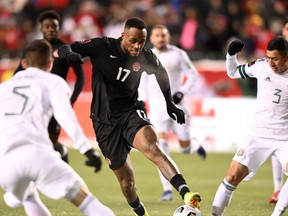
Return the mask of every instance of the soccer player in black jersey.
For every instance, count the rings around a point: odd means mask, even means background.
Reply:
[[[39,15],[38,19],[40,26],[40,30],[43,35],[43,38],[50,42],[54,51],[64,44],[66,44],[58,38],[60,27],[60,16],[56,11],[52,10],[47,10]],[[61,153],[62,159],[68,163],[68,152],[66,147],[61,144],[58,140],[60,132],[60,126],[53,116],[48,127],[49,134],[50,138],[54,145],[55,150]],[[83,69],[81,65],[77,64],[78,65],[72,65],[73,70],[76,76],[76,80],[72,95],[70,99],[72,106],[83,89],[84,83],[84,78],[85,80]],[[69,69],[69,65],[66,59],[57,58],[54,54],[54,61],[51,73],[56,74],[66,80]],[[24,69],[20,63],[15,73]]]
[[[152,51],[143,48],[146,41],[147,31],[145,23],[139,18],[134,17],[127,20],[121,37],[117,39],[104,37],[80,41],[77,41],[69,45],[61,46],[58,50],[59,57],[65,57],[70,64],[78,64],[82,62],[82,57],[89,57],[92,64],[92,86],[93,96],[91,106],[91,117],[99,146],[107,162],[119,181],[121,189],[127,201],[134,211],[136,215],[147,216],[148,213],[137,195],[134,176],[129,154],[131,148],[137,149],[156,165],[162,173],[171,183],[183,198],[185,203],[197,208],[200,207],[201,198],[199,193],[191,193],[183,177],[180,173],[175,163],[159,148],[157,135],[152,125],[147,117],[143,101],[138,101],[138,90],[141,74],[144,72],[155,75],[166,101],[168,115],[180,124],[185,124],[185,113],[175,105],[172,98],[170,88],[169,79],[166,71]]]

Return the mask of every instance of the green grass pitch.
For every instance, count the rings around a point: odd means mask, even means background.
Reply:
[[[175,161],[185,178],[191,190],[200,192],[202,196],[201,209],[203,216],[210,216],[211,212],[211,206],[214,195],[220,183],[225,175],[231,160],[233,154],[208,154],[207,160],[203,160],[196,155],[185,155],[178,153],[172,153],[172,157]],[[271,167],[271,163],[269,159],[260,169],[253,179],[247,182],[241,183],[235,193],[229,208],[225,212],[225,216],[270,216],[275,205],[270,205],[267,201],[273,190],[273,185]],[[159,198],[162,192],[162,188],[159,179],[156,167],[141,154],[136,151],[132,151],[131,156],[136,179],[137,189],[142,202],[145,204],[150,216],[172,216],[175,209],[184,203],[178,194],[174,189],[174,200],[170,202],[160,202]],[[86,167],[84,163],[85,158],[75,150],[69,150],[70,156],[70,164],[83,178],[92,192],[105,204],[112,208],[117,216],[132,216],[134,215],[121,192],[115,176],[105,163],[101,172],[96,174],[94,173],[92,168]],[[43,201],[51,211],[53,216],[76,216],[81,215],[77,208],[65,200],[51,200],[41,195]],[[7,207],[3,199],[3,192],[0,188],[0,216],[20,216],[25,215],[22,207],[14,209]]]

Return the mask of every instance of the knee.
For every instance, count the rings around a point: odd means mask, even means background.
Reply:
[[[241,180],[238,176],[234,175],[227,175],[225,178],[228,183],[236,187],[237,185],[238,187],[238,185],[241,181]]]
[[[123,191],[128,192],[135,190],[135,183],[133,179],[132,178],[128,178],[126,179],[122,179],[120,182],[121,187]]]

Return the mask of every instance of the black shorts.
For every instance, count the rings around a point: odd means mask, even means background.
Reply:
[[[96,139],[103,154],[106,160],[109,165],[110,169],[114,170],[118,169],[123,166],[126,160],[128,154],[133,146],[134,138],[139,129],[146,125],[151,125],[150,121],[147,117],[146,111],[142,109],[130,111],[122,115],[118,122],[113,125],[109,125],[100,123],[93,120],[93,125],[96,135]]]

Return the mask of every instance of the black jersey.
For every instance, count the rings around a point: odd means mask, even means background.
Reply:
[[[74,65],[76,66],[72,66],[74,72],[76,76],[76,80],[72,95],[71,96],[71,101],[72,105],[74,103],[81,92],[83,88],[84,84],[84,74],[83,69],[81,65]],[[54,56],[54,60],[53,65],[51,72],[51,73],[56,74],[66,80],[68,75],[69,67],[67,60],[64,58],[59,58]],[[53,39],[55,40],[49,41],[53,49],[53,51],[57,50],[59,47],[65,44],[62,40],[58,39]],[[20,63],[14,74],[21,70],[23,70],[23,68]],[[22,58],[23,59],[25,55],[25,53],[24,52]]]
[[[151,50],[143,49],[137,57],[133,57],[123,52],[120,45],[122,38],[117,39],[104,37],[102,38],[96,38],[89,40],[80,41],[70,44],[71,48],[74,52],[78,53],[83,57],[89,56],[92,64],[92,87],[93,95],[91,107],[91,117],[94,121],[98,121],[105,124],[114,124],[124,113],[144,106],[144,103],[138,101],[138,91],[141,75],[144,71],[148,74],[155,74],[162,91],[170,91],[170,86],[168,76],[166,71],[155,55]]]

